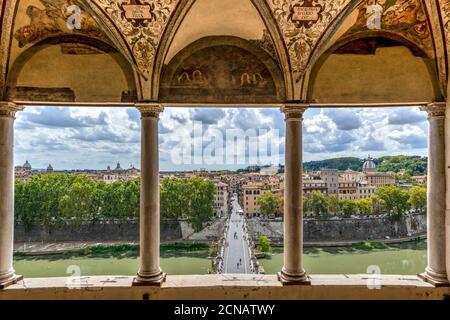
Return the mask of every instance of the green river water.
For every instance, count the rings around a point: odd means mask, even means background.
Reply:
[[[378,266],[382,274],[395,274],[404,275],[421,273],[425,268],[427,259],[426,242],[422,241],[399,245],[392,245],[387,249],[366,251],[349,248],[305,248],[304,255],[304,268],[311,274],[346,274],[367,273],[370,266]],[[139,265],[139,257],[121,256],[116,254],[111,256],[59,256],[15,257],[14,265],[17,273],[27,277],[53,277],[69,276],[75,265],[81,272],[81,276],[96,275],[135,275]],[[175,275],[194,274],[207,274],[212,262],[208,258],[208,254],[206,250],[192,252],[179,250],[161,254],[161,267],[166,273]],[[272,256],[259,260],[267,274],[274,274],[281,269],[283,260],[283,248],[274,248]]]

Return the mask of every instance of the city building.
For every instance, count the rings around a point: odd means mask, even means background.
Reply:
[[[354,181],[342,180],[340,181],[339,182],[339,189],[338,194],[339,200],[358,200],[359,198],[358,190],[359,182]]]
[[[226,216],[229,212],[229,206],[230,204],[229,199],[230,197],[227,184],[222,182],[223,181],[214,181],[216,192],[214,196],[214,208],[216,216],[221,217]]]
[[[413,176],[412,175],[411,180],[415,182],[413,183],[420,184],[425,184],[427,180],[427,176],[425,175],[421,175],[423,176]]]
[[[373,172],[369,173],[366,173],[365,178],[368,184],[368,185],[373,186],[377,188],[380,188],[393,185],[396,185],[396,181],[394,176],[393,174],[377,172]]]
[[[106,170],[84,171],[78,173],[86,175],[95,180],[99,181],[103,181],[107,184],[111,184],[117,181],[126,181],[135,179],[140,177],[140,170],[137,169],[132,165],[127,169],[122,168],[120,162],[118,162],[115,169],[112,170],[110,166],[107,166]]]
[[[370,199],[375,193],[377,188],[374,186],[370,185],[366,182],[359,182],[357,186],[357,199]]]
[[[49,164],[46,170],[46,173],[53,173],[54,171],[54,170],[51,164]]]
[[[360,172],[349,169],[345,170],[347,171],[340,172],[339,176],[342,180],[347,181],[357,182],[362,181],[365,179],[365,176],[363,172]]]
[[[325,184],[327,188],[327,193],[331,195],[332,194],[338,194],[339,184],[339,171],[336,169],[321,169],[320,172],[320,177],[321,179]]]
[[[25,163],[23,166],[16,166],[14,171],[15,173],[15,178],[18,179],[25,180],[32,176],[32,168],[30,163],[29,163],[27,159]]]
[[[250,182],[242,187],[242,200],[241,205],[245,214],[249,217],[257,216],[260,212],[260,208],[257,202],[258,197],[270,191],[266,184],[259,182]]]
[[[321,180],[315,180],[309,179],[311,180],[305,179],[307,180],[303,180],[303,187],[304,197],[309,198],[312,192],[318,192],[324,195],[328,195],[329,193],[329,186],[325,181]]]

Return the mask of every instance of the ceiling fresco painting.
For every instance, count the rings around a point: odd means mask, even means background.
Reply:
[[[395,34],[404,38],[415,44],[426,53],[430,57],[434,57],[434,51],[433,42],[426,12],[420,0],[368,0],[358,7],[358,17],[356,22],[345,35],[350,36],[354,36],[359,34],[364,35],[368,35],[376,31],[381,31]]]
[[[230,45],[220,45],[195,51],[176,65],[169,64],[163,78],[160,95],[161,101],[172,102],[188,99],[195,102],[204,103],[210,103],[219,102],[224,100],[229,102],[242,101],[252,103],[276,101],[278,98],[274,79],[269,69],[254,55],[240,48]]]
[[[95,20],[85,11],[81,9],[82,7],[78,0],[40,0],[42,7],[37,7],[33,5],[26,6],[26,14],[28,17],[29,23],[15,31],[14,38],[18,41],[18,45],[21,49],[26,46],[40,41],[52,36],[71,34],[85,35],[92,38],[96,38],[106,42],[110,40],[98,26]],[[80,19],[78,28],[76,25],[72,26],[68,23],[71,17],[76,11],[71,8],[78,8]]]

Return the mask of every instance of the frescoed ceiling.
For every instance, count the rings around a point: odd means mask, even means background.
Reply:
[[[358,12],[357,21],[343,37],[360,37],[369,36],[379,31],[389,33],[403,38],[415,44],[427,54],[431,58],[435,57],[434,51],[432,35],[425,8],[420,0],[381,0],[375,1],[371,0],[367,0],[357,8]],[[379,23],[376,22],[379,17]]]
[[[0,6],[0,16],[2,20],[0,58],[0,95],[3,96],[8,69],[19,55],[36,44],[50,38],[61,36],[81,36],[103,42],[120,51],[145,81],[153,77],[155,60],[166,30],[176,32],[176,29],[166,29],[177,19],[189,9],[195,0],[2,0]],[[338,0],[252,0],[266,24],[270,19],[276,27],[276,32],[272,27],[270,36],[280,42],[284,48],[277,47],[278,51],[285,50],[284,56],[288,55],[288,68],[291,72],[300,74],[308,68],[322,52],[320,49],[323,42],[329,41],[328,34],[339,27],[351,14],[354,19],[340,38],[356,39],[382,32],[404,39],[420,48],[428,58],[436,60],[437,69],[441,79],[447,79],[448,61],[447,57],[450,53],[450,2],[446,0],[433,1],[429,0],[368,0],[364,1]],[[61,46],[61,50],[68,54],[95,54],[95,51],[81,44]],[[81,28],[73,30],[67,29],[67,22],[73,12],[72,6],[80,7]],[[379,26],[372,21],[377,15],[381,16]],[[441,33],[441,45],[436,40],[436,36]],[[447,48],[447,55],[442,47],[445,41]],[[261,10],[262,6],[268,10]],[[446,35],[442,41],[442,34]]]

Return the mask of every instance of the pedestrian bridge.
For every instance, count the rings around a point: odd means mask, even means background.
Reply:
[[[232,274],[250,274],[259,273],[259,266],[255,257],[253,247],[253,243],[251,239],[248,235],[248,229],[245,217],[237,213],[242,209],[235,198],[232,204],[232,213],[227,222],[219,247],[219,258],[220,262],[215,273]]]

